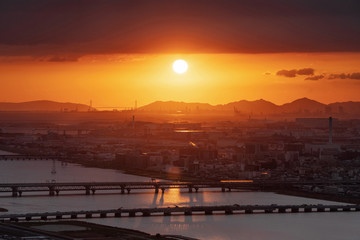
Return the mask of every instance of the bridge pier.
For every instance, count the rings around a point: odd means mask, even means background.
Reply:
[[[350,207],[343,207],[343,210],[344,212],[351,211]]]
[[[90,213],[86,213],[85,216],[85,218],[92,218],[92,214]]]
[[[20,220],[16,217],[13,218],[10,218],[10,221],[17,222]]]
[[[26,222],[27,221],[31,221],[32,217],[30,216],[26,216],[28,217],[25,217]]]
[[[114,216],[117,217],[121,217],[121,213],[120,212],[116,212]]]
[[[192,193],[192,187],[189,187],[188,192],[191,193]]]
[[[18,195],[18,187],[12,187],[12,197],[17,197]]]
[[[192,211],[190,210],[185,210],[184,213],[184,215],[188,216],[192,215]]]
[[[55,191],[57,196],[59,196],[59,192],[60,192],[57,188]]]
[[[85,193],[86,195],[90,195],[90,186],[85,186]]]
[[[22,191],[18,191],[18,196],[21,197],[22,195]]]
[[[127,188],[127,193],[130,194],[131,189],[129,188]]]
[[[305,207],[304,210],[305,213],[312,212],[312,208],[310,207]]]
[[[135,217],[136,213],[135,211],[130,211],[129,213],[129,217]]]
[[[205,215],[212,215],[213,213],[213,211],[211,210],[205,210]]]
[[[253,212],[253,210],[251,209],[246,209],[245,212],[245,214],[252,214]]]
[[[155,194],[159,193],[159,187],[156,186],[155,189]]]
[[[164,216],[171,216],[171,212],[169,211],[165,211],[164,214]]]
[[[70,218],[71,216],[71,219],[76,219],[77,218],[77,214],[71,214]]]
[[[278,208],[278,212],[281,213],[286,213],[286,208]]]
[[[62,215],[56,215],[56,219],[62,219]]]
[[[41,220],[46,221],[47,220],[47,216],[41,216]]]
[[[148,211],[143,211],[142,213],[143,217],[144,215],[145,217],[150,216],[150,212]]]
[[[317,207],[317,212],[325,212],[325,208],[323,207]]]
[[[100,213],[100,218],[106,218],[107,214],[105,213]]]
[[[232,213],[234,212],[230,209],[226,209],[228,210],[225,210],[225,214],[228,215],[234,214]]]
[[[273,213],[273,210],[271,209],[265,209],[264,212],[267,213]]]
[[[294,213],[298,213],[299,212],[299,208],[293,207],[295,208],[291,208],[291,212]]]
[[[223,186],[221,189],[222,192],[225,192],[225,188]]]
[[[121,194],[125,194],[125,188],[123,187],[121,187]]]
[[[195,187],[196,194],[198,192],[199,188],[197,187]]]
[[[330,212],[337,212],[338,210],[338,208],[330,208]]]
[[[54,196],[55,194],[55,188],[56,187],[52,186],[47,187],[49,188],[49,196]]]
[[[97,189],[91,189],[92,194],[94,195],[96,190]]]
[[[228,188],[228,190],[230,193],[232,189],[230,188]]]
[[[162,193],[166,192],[165,191],[165,188],[161,188]]]

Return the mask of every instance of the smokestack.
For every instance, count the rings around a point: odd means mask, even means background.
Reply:
[[[332,144],[332,117],[329,117],[329,143]]]

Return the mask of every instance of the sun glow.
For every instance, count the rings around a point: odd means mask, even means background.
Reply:
[[[186,72],[188,68],[188,66],[187,62],[181,59],[177,60],[173,63],[173,69],[176,73],[181,74]]]

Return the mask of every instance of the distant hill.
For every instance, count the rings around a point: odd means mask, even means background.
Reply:
[[[37,101],[33,101],[16,103],[4,102],[0,102],[0,111],[88,111],[89,107],[89,106],[85,105],[85,104],[69,103],[64,103],[52,101],[43,100],[39,100]]]
[[[340,102],[328,104],[324,104],[308,98],[301,98],[289,103],[286,103],[282,105],[277,105],[271,102],[262,99],[253,101],[243,100],[222,105],[212,105],[205,103],[190,103],[170,101],[157,101],[139,108],[139,110],[157,112],[185,112],[189,113],[204,112],[234,112],[239,114],[270,115],[290,114],[294,116],[305,117],[314,117],[329,114],[345,114],[348,116],[360,115],[360,102]]]
[[[321,103],[307,98],[302,98],[289,103],[287,103],[280,106],[281,112],[284,113],[318,113],[325,112],[325,108],[327,105]]]
[[[223,105],[217,105],[216,108],[220,110],[231,110],[235,112],[242,113],[250,113],[255,112],[253,113],[267,114],[271,114],[279,112],[279,106],[276,105],[268,101],[266,101],[262,99],[258,100],[252,101],[243,100],[235,102],[233,102]]]

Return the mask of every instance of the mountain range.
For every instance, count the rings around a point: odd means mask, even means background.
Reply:
[[[286,103],[281,105],[277,105],[273,103],[262,99],[253,101],[242,100],[221,105],[212,105],[205,103],[191,103],[168,101],[157,101],[139,108],[139,110],[153,112],[178,112],[189,113],[213,111],[216,112],[234,112],[240,114],[268,115],[279,114],[317,115],[326,114],[346,114],[344,113],[355,115],[360,114],[360,102],[354,102],[350,101],[346,102],[339,102],[327,104],[324,104],[308,98],[301,98],[289,103]]]
[[[137,110],[141,112],[170,113],[201,113],[205,112],[222,113],[226,113],[233,112],[240,115],[269,115],[294,114],[300,116],[310,116],[326,114],[337,114],[360,115],[360,102],[355,102],[351,101],[345,102],[337,102],[328,104],[324,104],[314,100],[306,98],[301,98],[289,103],[278,105],[262,99],[253,101],[244,100],[217,105],[213,105],[206,103],[191,103],[171,101],[157,101],[138,108]],[[33,101],[17,103],[4,102],[0,102],[0,111],[61,111],[65,112],[84,111],[88,111],[90,107],[86,104],[82,104],[66,102],[67,103],[43,100]]]
[[[68,102],[64,103],[52,101],[44,100],[40,100],[36,101],[33,101],[16,103],[6,102],[0,102],[0,111],[62,111],[66,112],[77,111],[88,111],[89,107],[88,105],[82,104],[72,103]]]

